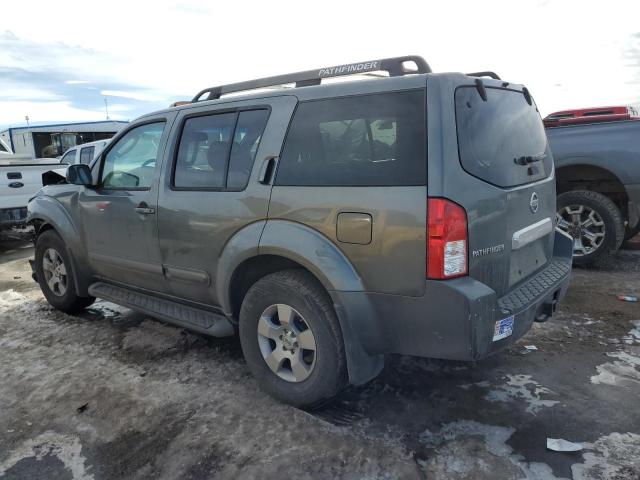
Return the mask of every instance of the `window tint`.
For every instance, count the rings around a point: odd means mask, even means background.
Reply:
[[[110,149],[105,158],[102,174],[103,186],[109,188],[150,188],[158,154],[159,145],[164,128],[164,121],[140,126],[129,131]]]
[[[234,140],[231,151],[227,184],[227,188],[232,189],[245,189],[252,169],[255,157],[269,114],[267,110],[242,111],[239,116],[237,126],[234,135]]]
[[[237,113],[226,113],[190,118],[185,121],[177,156],[173,185],[178,188],[223,188],[240,189],[245,188],[268,115],[268,110],[256,110]]]
[[[300,103],[294,117],[285,144],[275,183],[279,185],[350,186],[425,185],[426,179],[425,101],[423,91],[369,95]]]
[[[89,164],[93,158],[95,148],[96,147],[92,146],[90,147],[86,147],[81,149],[80,152],[80,163]]]
[[[66,163],[71,164],[75,163],[75,159],[76,151],[75,149],[67,152],[61,159],[61,163]]]

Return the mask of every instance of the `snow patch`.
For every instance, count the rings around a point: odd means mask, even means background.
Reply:
[[[419,465],[426,474],[427,478],[457,478],[494,479],[497,471],[502,478],[514,478],[560,480],[546,463],[525,462],[524,457],[513,453],[513,449],[506,443],[516,430],[511,427],[494,426],[468,420],[462,420],[446,424],[437,432],[426,431],[421,434],[420,441],[427,447],[435,450],[428,460],[420,461]]]
[[[508,382],[487,393],[484,398],[490,401],[499,402],[510,402],[514,400],[521,399],[527,403],[526,411],[534,415],[543,407],[551,407],[560,402],[555,400],[547,400],[541,399],[542,395],[547,395],[555,393],[533,380],[531,375],[519,375],[507,375]]]
[[[608,352],[607,356],[618,359],[617,360],[599,365],[596,368],[598,374],[591,377],[590,380],[592,384],[604,384],[616,386],[624,385],[630,383],[640,383],[640,357],[631,354],[627,352]]]
[[[640,458],[640,435],[633,433],[619,433],[615,432],[606,436],[600,437],[595,443],[586,445],[591,451],[583,453],[583,463],[572,465],[572,475],[575,480],[630,480],[638,478],[638,458]]]
[[[24,442],[18,447],[12,451],[8,457],[4,461],[0,462],[0,477],[4,475],[8,470],[20,461],[27,458],[34,458],[39,461],[47,455],[53,455],[57,457],[71,473],[73,480],[93,480],[94,476],[86,472],[85,463],[86,459],[81,454],[82,446],[78,438],[60,434],[53,432],[45,432],[37,437]]]
[[[0,292],[0,312],[4,312],[21,304],[26,300],[26,297],[19,293],[14,291],[13,288],[5,291]]]
[[[622,338],[622,342],[626,344],[631,345],[638,343],[640,343],[640,320],[635,320],[631,322],[635,327],[627,333],[627,335]]]

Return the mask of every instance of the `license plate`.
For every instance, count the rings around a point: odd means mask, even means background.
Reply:
[[[495,324],[493,339],[494,342],[510,336],[513,332],[514,316],[511,316],[504,319],[497,321]]]

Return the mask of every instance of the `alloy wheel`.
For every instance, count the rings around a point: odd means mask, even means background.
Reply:
[[[258,321],[257,332],[258,343],[264,360],[269,367],[278,377],[289,382],[302,382],[310,376],[314,368],[316,360],[316,343],[314,335],[304,317],[297,311],[287,304],[276,304],[268,307],[264,310]]]
[[[50,291],[57,296],[64,296],[67,290],[67,285],[68,279],[66,267],[60,254],[54,248],[48,248],[44,253],[42,261],[42,266],[45,279]]]
[[[596,251],[602,244],[605,238],[605,224],[601,216],[596,210],[584,205],[569,205],[559,210],[556,214],[557,226],[562,230],[572,236],[574,240],[573,251],[573,256],[583,256],[588,255]]]

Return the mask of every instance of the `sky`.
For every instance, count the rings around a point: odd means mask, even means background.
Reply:
[[[321,67],[408,54],[424,56],[435,72],[493,70],[510,82],[527,84],[543,115],[567,108],[624,104],[640,105],[640,0],[522,0],[374,1],[263,1],[238,0],[234,2],[193,1],[181,2],[167,0],[139,1],[12,0],[3,4],[0,31],[0,128],[24,125],[27,114],[32,125],[48,122],[105,120],[105,98],[111,120],[131,120],[145,113],[167,107],[172,101],[190,99],[201,89],[220,84]]]

